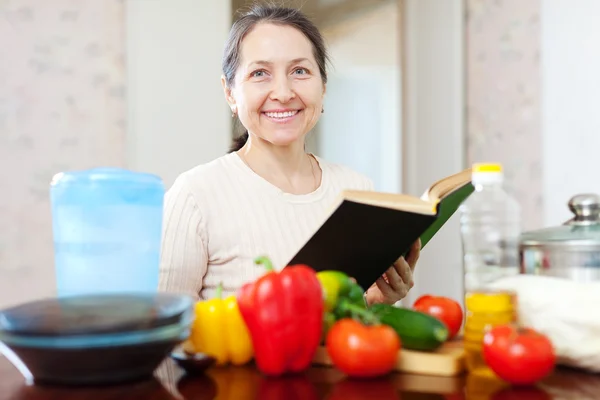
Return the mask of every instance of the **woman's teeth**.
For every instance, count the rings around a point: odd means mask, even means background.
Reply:
[[[296,111],[276,112],[265,112],[265,115],[271,118],[285,118],[290,117],[298,113],[298,110],[294,110]]]

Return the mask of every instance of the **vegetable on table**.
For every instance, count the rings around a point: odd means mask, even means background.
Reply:
[[[212,299],[196,302],[195,307],[195,319],[191,328],[190,341],[194,352],[201,352],[216,358],[216,365],[225,365],[229,363],[236,365],[241,365],[250,361],[253,356],[253,347],[249,332],[239,310],[235,295],[222,299],[222,285],[218,285],[216,297]]]
[[[321,285],[323,292],[324,308],[322,337],[322,341],[324,341],[328,331],[338,319],[348,316],[346,311],[342,310],[339,306],[341,300],[349,301],[350,303],[362,308],[366,308],[364,297],[364,290],[346,274],[340,271],[330,270],[317,272],[317,277]]]
[[[317,273],[317,277],[322,287],[324,299],[325,312],[331,312],[337,307],[338,299],[349,293],[351,284],[353,283],[349,277],[344,272],[329,270],[327,271],[321,271]]]
[[[364,290],[353,280],[346,274],[340,271],[329,270],[317,272],[317,277],[322,286],[324,298],[325,311],[334,313],[339,317],[343,316],[340,309],[338,308],[339,300],[343,298],[348,300],[353,304],[366,308],[364,297]]]
[[[447,327],[449,332],[448,339],[454,338],[460,330],[463,323],[464,314],[461,305],[456,301],[448,297],[440,296],[424,295],[417,299],[413,306],[414,310],[420,311],[435,317],[444,323]]]
[[[323,316],[323,322],[321,338],[320,344],[323,344],[328,333],[331,328],[335,323],[337,320],[336,316],[331,312],[325,312]]]
[[[301,372],[309,367],[320,343],[322,332],[324,305],[322,288],[314,270],[306,265],[289,265],[280,272],[275,272],[269,257],[258,257],[254,263],[264,266],[267,272],[255,281],[242,286],[238,294],[238,306],[251,336],[257,368],[266,375],[281,375],[287,373]]]
[[[448,330],[444,323],[432,316],[422,312],[401,307],[385,304],[374,304],[369,309],[378,318],[380,322],[393,328],[402,341],[402,347],[409,350],[426,351],[433,351],[440,347],[448,338]]]
[[[354,282],[352,282],[350,286],[350,290],[345,296],[349,302],[357,307],[365,309],[367,308],[367,304],[364,296],[365,292],[361,286]],[[338,307],[336,310],[339,316],[347,316],[347,314],[344,314],[344,311]]]
[[[396,363],[401,346],[401,340],[392,328],[379,322],[377,318],[369,311],[352,304],[346,300],[341,300],[340,307],[351,312],[353,317],[342,318],[335,323],[328,332],[325,343],[327,352],[334,366],[347,375],[351,377],[370,378],[384,375],[392,371]]]
[[[509,383],[517,385],[531,385],[550,374],[556,365],[556,356],[551,341],[544,335],[530,328],[520,327],[510,324],[494,326],[484,335],[482,351],[485,362],[496,375]]]

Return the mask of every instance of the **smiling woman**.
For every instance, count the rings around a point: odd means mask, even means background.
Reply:
[[[301,144],[303,136],[315,126],[322,108],[325,85],[315,60],[311,53],[311,44],[301,32],[291,27],[264,23],[257,26],[246,37],[242,48],[239,67],[233,82],[228,83],[223,79],[228,102],[255,141],[284,146]]]
[[[181,174],[166,195],[160,286],[161,290],[187,293],[196,297],[209,298],[214,296],[216,288],[221,284],[225,293],[235,293],[243,284],[257,279],[264,271],[254,265],[253,260],[260,255],[268,255],[278,268],[282,268],[309,238],[339,193],[345,189],[369,190],[373,187],[370,179],[344,166],[330,163],[305,151],[305,139],[322,114],[327,81],[327,54],[321,34],[312,22],[298,9],[256,5],[238,19],[232,27],[224,51],[222,84],[226,101],[247,132],[235,140],[230,153]],[[368,303],[393,303],[404,297],[413,284],[412,275],[419,253],[419,243],[416,243],[407,260],[399,259],[366,293]]]

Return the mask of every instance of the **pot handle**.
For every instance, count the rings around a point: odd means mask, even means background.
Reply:
[[[600,196],[593,194],[578,194],[580,195],[573,196],[568,203],[569,208],[575,215],[575,217],[564,224],[569,225],[586,225],[600,223]]]

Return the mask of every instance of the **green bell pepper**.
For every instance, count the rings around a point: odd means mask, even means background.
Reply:
[[[364,297],[364,290],[355,282],[344,273],[339,271],[328,270],[316,273],[323,289],[325,310],[326,313],[333,313],[337,319],[345,316],[345,312],[338,307],[340,299],[346,299],[354,305],[366,308]]]

